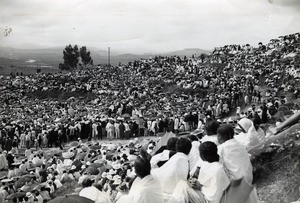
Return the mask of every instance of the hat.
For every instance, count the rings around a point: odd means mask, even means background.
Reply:
[[[76,168],[75,164],[74,166],[73,164],[71,167],[71,170],[75,170]]]
[[[27,196],[28,198],[33,196],[31,192],[27,192],[26,194],[26,198]]]
[[[103,172],[101,175],[102,178],[105,178],[109,175],[105,172]]]

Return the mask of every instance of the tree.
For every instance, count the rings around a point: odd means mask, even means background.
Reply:
[[[85,68],[86,66],[86,65],[90,64],[93,65],[93,61],[90,54],[90,51],[87,51],[87,50],[86,46],[84,46],[80,48],[80,54],[81,60]]]
[[[79,56],[80,56],[78,47],[76,44],[73,48],[71,44],[67,46],[66,46],[64,50],[63,51],[63,56],[64,62],[63,64],[59,64],[59,68],[62,70],[71,70],[77,68],[77,67],[79,60]]]

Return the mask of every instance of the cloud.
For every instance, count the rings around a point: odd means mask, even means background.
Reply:
[[[29,43],[44,47],[61,46],[71,43],[103,48],[110,46],[115,49],[119,49],[137,52],[143,52],[189,48],[197,47],[207,49],[211,49],[216,46],[233,43],[244,43],[256,44],[260,41],[265,42],[280,35],[298,32],[299,24],[298,20],[299,16],[300,1],[296,0],[190,0],[108,0],[28,0],[24,1],[18,0],[0,0],[1,11],[0,16],[0,32],[7,26],[13,29],[12,33],[7,37],[0,36],[0,45],[5,46],[19,47]]]

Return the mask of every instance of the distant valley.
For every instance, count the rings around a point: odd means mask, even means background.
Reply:
[[[14,66],[35,67],[39,68],[48,67],[57,68],[59,63],[63,62],[63,48],[33,49],[20,49],[5,47],[0,47],[0,66],[4,67],[9,66]],[[181,57],[185,56],[189,57],[194,54],[198,56],[203,53],[209,53],[209,51],[195,48],[191,49],[186,49],[164,53],[156,53],[134,54],[123,53],[119,52],[111,52],[111,64],[116,66],[120,62],[125,64],[131,61],[138,60],[142,58],[147,58],[152,57],[158,55],[166,56],[177,55]],[[94,48],[88,49],[90,51],[95,64],[107,64],[108,59],[107,55],[107,51],[99,49]]]

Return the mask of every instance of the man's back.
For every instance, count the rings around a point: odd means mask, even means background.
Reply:
[[[245,147],[240,144],[234,139],[231,139],[218,146],[218,153],[220,156],[220,162],[223,163],[223,164],[226,169],[226,171],[230,180],[237,180],[243,177],[244,177],[246,181],[250,184],[251,184],[253,179],[252,166],[250,159]]]

